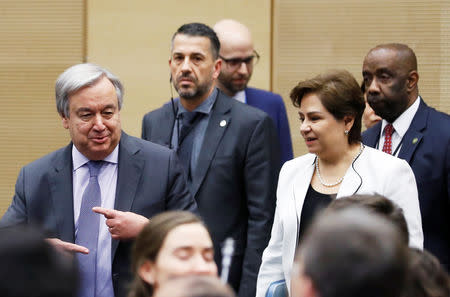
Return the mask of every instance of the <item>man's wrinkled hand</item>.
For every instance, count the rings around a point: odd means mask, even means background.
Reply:
[[[110,209],[99,207],[94,207],[92,210],[96,213],[104,215],[106,219],[106,224],[113,239],[124,240],[132,239],[136,237],[143,228],[149,221],[146,217],[136,214],[132,212],[126,212]]]

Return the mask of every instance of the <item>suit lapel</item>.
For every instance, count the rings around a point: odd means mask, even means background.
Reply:
[[[246,103],[249,105],[253,106],[253,100],[254,98],[251,93],[251,89],[249,88],[247,88],[245,89]]]
[[[161,118],[156,118],[155,122],[151,124],[153,125],[151,132],[152,134],[151,136],[151,140],[157,143],[165,146],[170,147],[171,138],[175,120],[174,114],[171,103],[163,105],[163,109],[161,114]],[[175,103],[177,106],[177,99],[175,99]]]
[[[297,176],[296,174],[296,179],[293,186],[296,213],[297,217],[297,222],[300,222],[301,213],[308,188],[309,188],[315,168],[314,164],[316,156],[311,155],[311,161],[304,167],[302,171],[301,170]],[[297,228],[297,239],[298,237],[298,226]]]
[[[376,124],[371,128],[370,128],[364,132],[362,136],[364,144],[373,148],[377,147],[377,142],[379,141],[381,129],[381,120],[380,122]]]
[[[362,159],[365,158],[365,150],[363,150],[360,156],[350,166],[345,174],[343,181],[341,185],[337,194],[337,198],[345,197],[353,195],[359,190],[362,184],[362,179],[359,173],[358,174],[360,164]]]
[[[405,134],[402,141],[402,146],[400,151],[398,157],[405,160],[409,163],[415,151],[419,145],[423,137],[423,132],[426,128],[427,119],[429,114],[429,111],[427,106],[421,98],[420,104],[418,109],[411,123],[409,128]]]
[[[225,97],[219,90],[209,121],[208,126],[205,133],[201,150],[195,172],[194,173],[192,185],[192,195],[195,197],[204,179],[213,159],[221,140],[231,121],[231,116],[230,111],[232,107],[231,99]]]
[[[285,226],[284,234],[288,234],[284,238],[286,246],[286,253],[282,256],[287,258],[288,262],[294,261],[295,251],[298,245],[299,235],[299,230],[303,205],[305,200],[307,191],[310,185],[315,168],[314,163],[316,156],[312,154],[307,154],[308,159],[298,167],[297,165],[298,170],[295,174],[293,184],[291,188],[293,201],[285,204],[287,208],[279,212],[281,216],[279,220],[288,222]],[[295,214],[295,218],[291,216]],[[284,198],[289,198],[288,195]],[[287,190],[286,193],[290,193]],[[277,197],[278,200],[280,197]]]
[[[53,201],[54,209],[53,211],[55,216],[60,240],[74,243],[74,234],[75,230],[74,223],[73,198],[72,156],[72,144],[69,144],[56,156],[53,165],[53,169],[49,174],[49,180],[51,196]]]
[[[132,205],[135,197],[138,184],[142,174],[142,170],[145,160],[142,160],[139,156],[140,149],[126,133],[122,132],[119,149],[118,169],[117,186],[115,200],[115,209],[126,212],[126,211],[130,211]],[[112,260],[118,245],[118,240],[112,240]]]

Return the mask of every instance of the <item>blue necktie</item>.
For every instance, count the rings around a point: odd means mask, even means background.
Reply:
[[[188,180],[188,184],[191,180],[191,170],[190,165],[194,136],[193,130],[195,126],[199,121],[201,114],[200,112],[186,112],[181,114],[182,125],[178,140],[179,145],[178,148],[178,156],[186,171]]]
[[[90,161],[86,164],[89,167],[90,177],[88,185],[83,193],[75,243],[89,249],[89,254],[85,254],[77,253],[80,275],[80,282],[79,297],[95,297],[96,281],[96,260],[99,229],[99,225],[100,215],[92,211],[93,206],[101,206],[101,192],[97,176],[104,161]]]

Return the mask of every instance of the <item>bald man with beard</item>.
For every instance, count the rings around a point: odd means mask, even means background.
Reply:
[[[380,149],[389,148],[389,153],[407,161],[414,172],[417,184],[421,212],[424,237],[424,248],[433,253],[449,271],[450,267],[450,181],[450,116],[428,106],[419,94],[418,85],[419,77],[416,57],[412,49],[403,44],[392,43],[379,45],[369,51],[364,60],[362,71],[368,103],[383,120],[363,133],[363,141],[366,145]],[[386,129],[390,124],[393,128],[393,133],[386,133]]]
[[[224,19],[215,24],[214,29],[219,38],[221,44],[220,51],[220,57],[223,62],[222,67],[217,82],[217,87],[229,96],[237,100],[264,111],[271,117],[276,127],[280,144],[281,158],[281,164],[293,158],[292,144],[288,120],[284,103],[282,97],[277,94],[247,86],[251,77],[254,67],[259,59],[259,55],[254,49],[252,37],[250,30],[244,25],[234,20],[228,19]]]

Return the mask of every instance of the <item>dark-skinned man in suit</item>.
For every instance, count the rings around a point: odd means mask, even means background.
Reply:
[[[417,59],[412,49],[403,44],[392,43],[377,46],[369,51],[364,60],[362,71],[368,103],[383,120],[363,133],[363,142],[367,145],[380,149],[407,161],[414,172],[418,189],[424,237],[424,248],[433,253],[449,271],[450,265],[450,175],[450,116],[428,106],[419,94],[418,86],[419,76],[417,68]]]

